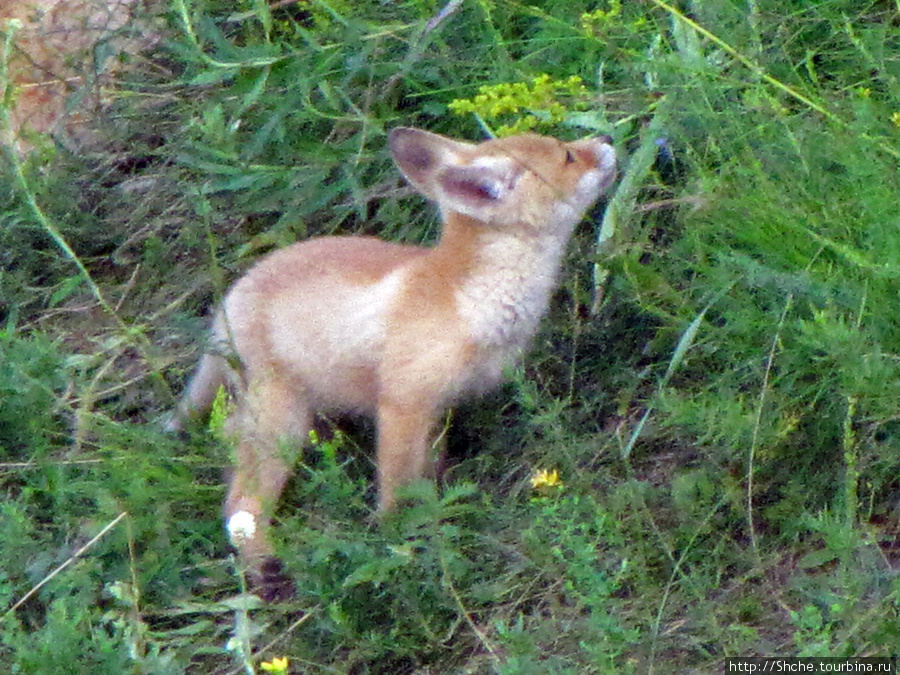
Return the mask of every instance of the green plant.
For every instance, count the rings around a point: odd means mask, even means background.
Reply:
[[[622,546],[622,534],[611,514],[589,496],[572,494],[570,489],[558,485],[558,494],[540,494],[532,499],[533,519],[522,534],[525,552],[547,586],[547,597],[540,599],[548,605],[540,618],[520,613],[512,625],[499,621],[496,627],[501,644],[509,654],[497,671],[506,674],[538,672],[604,672],[620,663],[622,657],[638,639],[640,632],[621,621],[616,596],[628,574],[628,560],[617,560],[614,551]],[[560,671],[557,666],[538,666],[553,649],[548,641],[563,640],[570,643],[565,650],[570,668]],[[536,489],[548,484],[546,480],[539,480]],[[559,632],[565,623],[565,637]],[[561,607],[568,607],[570,611],[561,611]]]
[[[500,137],[535,129],[540,124],[552,126],[563,122],[573,110],[584,109],[588,107],[588,92],[580,76],[572,76],[564,81],[554,81],[548,74],[540,74],[529,83],[517,83],[480,86],[478,95],[471,99],[458,99],[449,103],[449,109],[457,114],[475,114],[482,123],[486,120],[510,116],[516,118],[516,122],[496,128],[496,134]],[[567,106],[562,100],[572,98],[575,104]],[[525,115],[520,114],[523,110],[528,111]]]

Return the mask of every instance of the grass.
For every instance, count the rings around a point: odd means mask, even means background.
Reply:
[[[162,43],[118,78],[101,119],[105,149],[77,154],[46,141],[24,161],[6,152],[0,181],[0,663],[15,673],[258,673],[287,656],[289,672],[530,675],[623,672],[723,672],[733,656],[896,656],[900,637],[898,538],[900,241],[900,5],[885,1],[693,3],[637,2],[325,2],[281,3],[172,0],[162,6]],[[261,608],[242,593],[218,517],[229,450],[214,434],[197,433],[183,443],[160,430],[200,351],[208,309],[256,258],[299,239],[334,232],[376,234],[392,240],[433,242],[439,222],[399,181],[384,149],[385,131],[402,123],[472,139],[518,124],[563,137],[609,132],[625,158],[617,191],[577,232],[560,290],[527,361],[500,392],[455,411],[447,439],[455,461],[441,495],[426,483],[409,489],[414,506],[373,527],[370,432],[339,434],[307,451],[279,509],[278,548],[300,589],[295,603]],[[560,486],[531,487],[537,470],[558,470]]]

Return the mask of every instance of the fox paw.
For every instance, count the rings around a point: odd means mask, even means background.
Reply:
[[[296,587],[293,579],[288,576],[281,561],[273,556],[268,556],[260,564],[257,571],[251,574],[249,578],[250,591],[259,596],[264,602],[271,603],[285,602],[296,595]]]

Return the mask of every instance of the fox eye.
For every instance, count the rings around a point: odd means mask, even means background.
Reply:
[[[571,150],[566,150],[566,154],[565,163],[567,164],[571,164],[575,162],[576,158],[574,154]]]

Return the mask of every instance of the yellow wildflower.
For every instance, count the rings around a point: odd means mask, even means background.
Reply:
[[[260,665],[261,669],[267,672],[272,673],[275,675],[287,675],[289,662],[287,657],[276,657],[270,662],[262,662]]]
[[[546,492],[552,489],[561,488],[563,484],[559,477],[558,470],[551,470],[542,469],[537,471],[532,475],[531,480],[532,487],[537,491]]]
[[[558,124],[572,111],[586,109],[589,105],[588,89],[580,77],[572,76],[563,80],[554,80],[549,74],[539,74],[527,82],[502,83],[480,86],[477,93],[472,99],[455,99],[448,106],[456,114],[474,113],[485,119],[490,120],[512,116],[516,118],[512,123],[498,126],[495,130],[497,136],[506,136],[533,128],[539,125]]]

